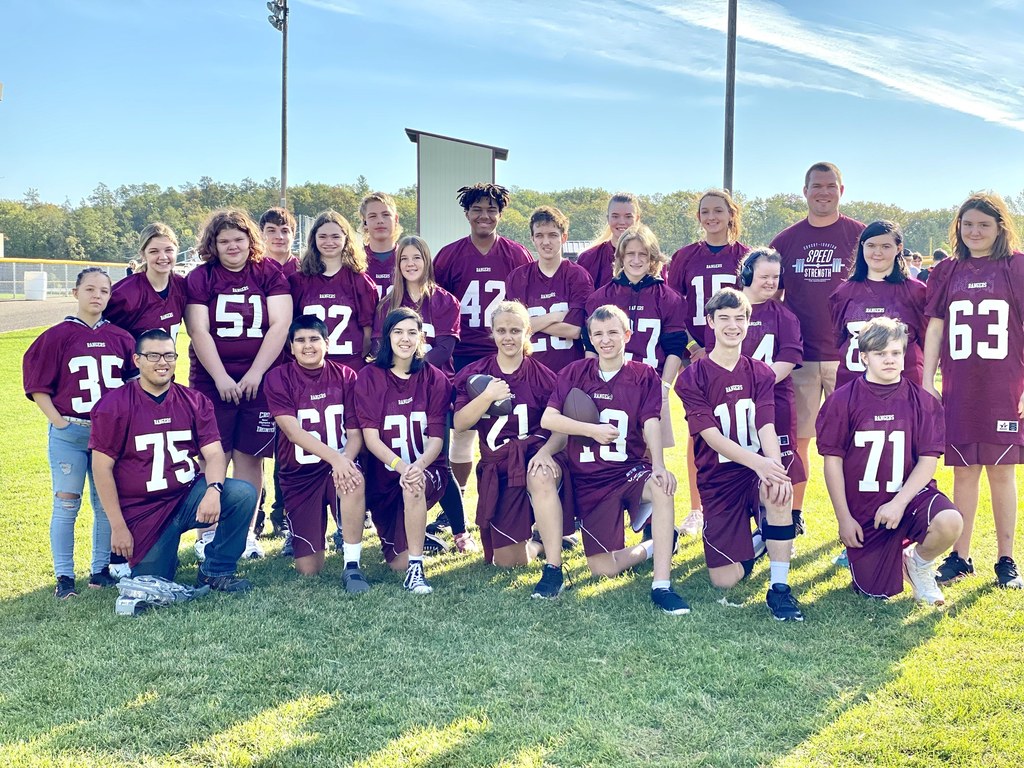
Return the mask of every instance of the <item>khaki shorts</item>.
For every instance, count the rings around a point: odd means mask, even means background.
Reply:
[[[815,423],[823,397],[828,397],[835,389],[839,361],[808,362],[804,360],[802,367],[794,369],[791,375],[795,392],[795,404],[797,416],[797,439],[807,439],[815,437]]]

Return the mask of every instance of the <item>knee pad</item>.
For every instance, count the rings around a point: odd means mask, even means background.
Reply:
[[[772,525],[764,521],[761,526],[762,538],[766,541],[774,540],[781,541],[789,541],[795,539],[796,535],[796,527],[792,522],[788,525]]]

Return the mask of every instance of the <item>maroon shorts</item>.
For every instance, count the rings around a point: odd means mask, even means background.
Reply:
[[[937,489],[929,486],[921,490],[908,504],[897,529],[874,528],[873,521],[861,522],[864,536],[863,548],[848,548],[847,552],[854,589],[867,596],[885,598],[900,594],[903,589],[903,575],[902,552],[909,542],[923,542],[933,517],[945,510],[956,509],[951,501]]]
[[[399,475],[393,472],[386,472],[380,463],[376,462],[379,471],[371,495],[367,500],[368,508],[372,509],[373,522],[381,542],[382,553],[388,563],[392,562],[397,556],[408,549],[405,524],[403,493],[398,481]],[[431,466],[424,470],[426,506],[428,511],[439,502],[447,486],[449,477],[446,471]]]
[[[573,478],[574,503],[580,520],[584,552],[588,556],[617,551],[625,547],[625,533],[622,514],[625,509],[629,514],[634,530],[642,528],[646,518],[640,508],[644,489],[652,471],[651,464],[638,463],[623,473],[617,483],[613,480],[603,480],[599,482],[587,482],[578,477]]]
[[[698,488],[702,501],[704,518],[703,541],[706,563],[709,568],[722,567],[754,558],[752,536],[751,519],[758,517],[760,480],[753,470],[738,464],[718,468],[709,482],[698,474]]]
[[[276,424],[271,416],[267,402],[261,386],[254,400],[243,400],[237,405],[222,400],[215,389],[211,392],[202,389],[212,402],[223,448],[226,454],[236,449],[242,453],[263,458],[273,457],[275,448]]]
[[[1024,464],[1024,446],[1014,445],[1004,445],[989,443],[953,443],[947,445],[944,453],[946,466],[962,467],[979,465],[986,466],[992,466]]]
[[[294,556],[298,558],[310,555],[326,550],[327,513],[329,509],[340,529],[340,516],[339,498],[334,483],[332,473],[320,471],[308,477],[287,482],[282,477],[281,484],[289,529],[293,538]]]
[[[796,435],[794,431],[792,434],[784,434],[780,433],[778,436],[780,445],[782,462],[793,484],[804,482],[808,479],[805,467],[797,451]]]

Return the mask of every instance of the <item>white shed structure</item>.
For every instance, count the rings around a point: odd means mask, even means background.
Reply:
[[[457,190],[461,187],[481,183],[494,183],[496,160],[507,160],[509,150],[502,148],[406,128],[406,133],[411,141],[417,144],[417,231],[427,241],[435,255],[442,246],[468,235],[469,229],[463,212],[456,201]]]

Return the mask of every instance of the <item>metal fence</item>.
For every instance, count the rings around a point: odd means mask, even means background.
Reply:
[[[83,269],[90,267],[99,267],[105,270],[115,283],[126,276],[127,264],[121,263],[46,260],[42,259],[16,259],[0,258],[0,299],[24,299],[26,295],[26,273],[44,272],[46,276],[46,298],[70,296],[78,275]]]

